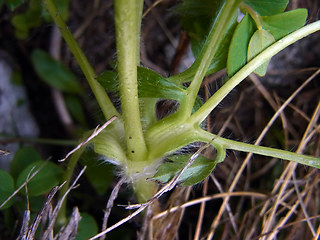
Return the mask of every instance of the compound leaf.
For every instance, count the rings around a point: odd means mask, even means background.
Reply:
[[[268,16],[276,14],[281,13],[285,10],[287,5],[288,5],[289,0],[246,0],[243,2],[249,6],[261,16]]]
[[[306,9],[298,9],[294,10],[271,16],[263,17],[261,17],[261,22],[263,29],[264,29],[271,33],[275,39],[276,40],[278,40],[292,32],[298,29],[304,25],[306,21],[308,13]]]
[[[34,162],[36,162],[42,160],[42,159],[40,155],[33,147],[27,146],[28,147],[23,147],[18,150],[15,154],[10,166],[10,172],[15,179],[17,179],[18,175],[29,165]]]
[[[256,30],[256,26],[253,20],[250,16],[249,14],[246,14],[236,28],[233,35],[229,48],[227,63],[227,72],[229,76],[233,75],[246,64],[247,60],[247,51],[250,39]]]
[[[267,31],[263,29],[259,30],[257,30],[252,37],[249,43],[247,61],[248,59],[248,62],[273,43],[275,40],[273,36]],[[269,59],[257,68],[254,72],[259,75],[261,76],[265,75],[267,68],[270,59]]]
[[[62,169],[52,162],[38,161],[28,165],[20,174],[18,177],[16,185],[17,187],[21,186],[27,179],[29,175],[29,178],[35,171],[39,170],[39,172],[29,181],[27,185],[28,195],[31,196],[38,196],[47,192],[51,190],[54,186],[58,185],[60,179],[63,172]],[[21,192],[25,195],[25,190]]]

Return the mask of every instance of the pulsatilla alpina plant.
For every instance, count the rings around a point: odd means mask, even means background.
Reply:
[[[208,159],[200,155],[180,177],[180,185],[193,185],[205,179],[213,170],[217,163],[222,163],[226,156],[226,149],[253,153],[292,161],[320,169],[320,159],[286,151],[239,142],[218,136],[205,130],[203,122],[231,90],[253,72],[259,75],[264,75],[271,57],[292,43],[320,29],[320,21],[304,26],[308,13],[304,8],[284,12],[289,0],[205,0],[201,1],[185,0],[175,9],[181,15],[181,22],[190,37],[195,60],[190,68],[174,76],[165,77],[150,69],[140,66],[140,32],[143,4],[143,0],[114,0],[117,57],[116,66],[113,71],[107,71],[97,77],[51,0],[43,0],[49,13],[59,27],[60,31],[83,71],[106,119],[118,117],[91,141],[95,152],[104,156],[106,160],[120,166],[128,182],[132,183],[135,192],[140,202],[148,200],[155,192],[157,182],[165,183],[178,174],[185,166],[191,155],[185,154],[174,154],[180,149],[194,142],[203,142],[213,146],[217,153],[215,159]],[[227,69],[228,79],[205,103],[197,96],[204,77],[223,69]],[[156,114],[156,103],[164,99],[178,102],[178,109],[160,120]],[[117,110],[108,96],[111,92],[117,95],[121,102],[121,113]],[[238,22],[240,11],[244,16]]]

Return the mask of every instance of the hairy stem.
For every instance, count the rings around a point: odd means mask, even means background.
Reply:
[[[96,79],[96,75],[91,65],[78,44],[69,30],[61,16],[58,12],[52,0],[44,0],[45,5],[48,11],[58,27],[71,52],[72,52],[77,61],[89,84],[105,117],[107,120],[114,116],[119,116],[119,114],[113,105],[110,99],[102,86],[98,82]]]
[[[137,68],[139,56],[138,48],[139,44],[139,39],[138,35],[140,32],[141,19],[137,18],[142,16],[138,11],[142,11],[141,4],[141,0],[133,0],[129,1],[125,0],[115,0],[114,4],[115,12],[116,38],[118,70],[121,106],[123,114],[123,119],[126,138],[128,159],[130,160],[143,161],[146,155],[146,147],[142,129],[139,107],[137,73]]]
[[[198,132],[199,140],[206,142],[212,141],[213,147],[215,143],[224,147],[222,148],[233,150],[251,153],[257,154],[265,156],[277,158],[291,161],[309,166],[313,167],[320,168],[320,159],[315,157],[303,155],[283,150],[249,144],[223,138],[203,130],[199,128]]]
[[[251,73],[258,67],[262,64],[268,60],[273,56],[288,46],[302,38],[307,36],[315,32],[320,30],[320,20],[311,24],[305,26],[288,35],[280,40],[276,42],[259,54],[253,59],[248,63],[231,78],[200,108],[190,117],[189,121],[195,124],[200,124],[210,113],[225,97],[228,94],[241,82]]]
[[[198,59],[200,59],[199,62],[197,61],[193,64],[197,66],[195,74],[191,83],[187,90],[187,96],[186,101],[182,102],[178,113],[186,117],[190,116],[193,108],[194,103],[201,85],[202,81],[205,76],[206,72],[210,65],[213,58],[218,50],[219,45],[223,38],[226,30],[239,6],[240,2],[239,0],[228,0],[225,4],[213,24],[206,42],[203,47],[203,49]]]

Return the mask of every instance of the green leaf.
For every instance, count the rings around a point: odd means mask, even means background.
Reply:
[[[204,40],[206,37],[210,28],[210,24],[214,21],[223,5],[225,1],[223,0],[214,0],[216,1],[208,0],[204,0],[200,1],[196,0],[183,0],[182,3],[175,9],[180,16],[181,23],[184,29],[188,34],[193,41],[198,43]]]
[[[179,180],[182,186],[188,186],[196,184],[200,182],[210,175],[217,163],[216,161],[206,158],[203,156],[198,156],[190,167],[184,171]],[[166,162],[158,167],[157,173],[151,178],[160,182],[165,183],[169,181],[181,171],[185,166],[192,155],[176,155],[171,157],[170,157],[168,162]]]
[[[39,153],[32,147],[26,146],[28,147],[23,147],[18,150],[15,154],[10,166],[10,172],[14,179],[17,179],[19,174],[29,165],[32,163],[42,160],[42,159]]]
[[[86,240],[92,237],[98,233],[98,227],[96,222],[94,218],[90,215],[86,213],[80,213],[81,219],[78,226],[78,230],[77,235],[75,238],[75,240]]]
[[[118,92],[119,90],[119,83],[117,75],[117,73],[113,71],[104,71],[102,74],[97,77],[98,82],[109,92]]]
[[[24,0],[5,0],[5,1],[7,5],[10,9],[12,12],[15,8],[19,7],[23,2],[24,4]],[[0,6],[2,5],[3,1],[0,1]]]
[[[225,1],[217,0],[219,1],[206,0],[202,1],[194,0],[184,0],[177,9],[181,16],[181,22],[184,29],[188,34],[191,40],[192,51],[194,56],[197,58],[199,55],[203,47],[203,45],[208,35],[210,28],[210,24],[215,20]],[[218,71],[224,68],[226,64],[228,53],[228,47],[230,43],[234,30],[237,25],[236,18],[237,20],[237,14],[235,14],[232,19],[231,18],[227,29],[225,29],[225,34],[219,46],[219,48],[212,61],[207,71],[207,75]]]
[[[139,97],[154,98],[159,98],[170,99],[179,101],[183,99],[185,95],[183,88],[173,83],[168,81],[163,77],[159,74],[149,69],[142,67],[138,67],[138,84]]]
[[[275,40],[273,36],[267,31],[263,29],[259,30],[257,30],[252,37],[249,44],[248,51],[248,62],[273,43]],[[267,68],[270,59],[264,63],[257,68],[254,72],[259,75],[261,76],[265,75]]]
[[[15,189],[14,188],[14,181],[10,174],[5,171],[1,169],[0,170],[0,205],[4,202],[11,196]],[[1,210],[9,207],[13,204],[14,200],[13,199],[9,201],[1,208],[0,208]]]
[[[114,170],[114,166],[107,162],[103,162],[98,160],[97,158],[97,154],[92,151],[93,150],[88,150],[82,155],[81,160],[82,164],[87,166],[85,173],[87,178],[92,185],[96,191],[99,195],[105,194],[106,190],[110,187],[110,185],[112,182],[114,174],[113,175]]]
[[[256,26],[253,20],[250,16],[249,14],[246,14],[236,28],[233,35],[229,48],[227,63],[227,72],[229,76],[233,75],[244,66],[247,62],[247,51],[249,44],[249,42],[252,36],[256,30]]]
[[[66,94],[65,97],[65,101],[68,109],[73,117],[74,118],[83,126],[86,126],[86,118],[82,103],[81,104],[81,100],[76,96],[70,94]]]
[[[55,88],[65,92],[72,93],[77,93],[81,94],[83,91],[79,83],[77,82],[76,77],[72,72],[65,67],[58,61],[54,59],[47,53],[38,49],[33,51],[31,56],[33,64],[37,73],[42,80],[49,85]]]
[[[261,22],[263,29],[264,29],[271,33],[275,39],[276,40],[278,40],[292,32],[300,28],[305,24],[308,14],[307,10],[305,9],[297,9],[291,11],[271,16],[263,17],[261,17]]]
[[[268,16],[276,14],[281,13],[285,10],[287,5],[288,5],[289,0],[246,0],[243,2],[249,6],[260,15],[263,16]]]
[[[52,162],[39,161],[30,164],[19,174],[16,185],[18,187],[22,185],[26,181],[27,177],[32,175],[36,170],[40,169],[38,173],[28,182],[27,187],[29,196],[38,196],[45,193],[50,191],[54,186],[58,185],[61,178],[63,172],[62,169]],[[25,192],[23,189],[22,193],[25,194]]]
[[[163,77],[159,74],[149,69],[142,67],[138,66],[138,93],[140,98],[159,98],[175,100],[179,101],[183,99],[185,95],[184,89],[176,84],[169,81]],[[117,72],[107,71],[100,75],[97,79],[101,85],[109,91],[114,92],[118,92],[118,87],[119,89],[117,74]]]
[[[27,10],[23,13],[18,14],[14,15],[12,19],[11,20],[12,25],[15,27],[15,34],[18,38],[22,39],[27,37],[31,29],[39,26],[42,22],[41,17],[42,5],[42,1],[40,0],[30,0],[29,3]]]

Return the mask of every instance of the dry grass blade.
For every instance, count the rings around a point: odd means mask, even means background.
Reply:
[[[22,188],[26,186],[29,181],[32,180],[41,169],[44,166],[42,165],[34,172],[33,173],[34,168],[31,169],[25,182],[15,191],[0,205],[0,209],[2,207],[19,192]],[[30,177],[29,175],[32,173],[32,174]]]
[[[123,224],[133,218],[153,203],[156,199],[160,198],[163,194],[173,189],[177,184],[179,180],[179,179],[185,170],[190,166],[203,150],[210,146],[211,142],[210,142],[200,148],[197,152],[193,154],[183,169],[174,177],[163,187],[147,202],[145,203],[126,206],[126,209],[137,209],[136,211],[131,214],[127,217],[118,222],[112,226],[106,229],[100,233],[89,239],[91,240],[96,239],[102,236]]]
[[[284,182],[281,187],[277,198],[276,204],[274,204],[272,213],[271,214],[267,221],[266,227],[264,228],[262,233],[266,232],[268,231],[265,231],[270,229],[275,217],[275,213],[278,205],[278,201],[283,194],[283,193],[287,186],[289,181],[289,178],[293,177],[295,168],[296,168],[297,164],[295,163],[290,163],[290,169],[288,172]],[[302,139],[296,152],[298,153],[302,153],[303,149],[305,148],[307,143],[306,139],[309,133],[315,125],[320,114],[320,102],[319,102],[317,107],[306,130]],[[277,228],[281,227],[291,215],[292,211],[293,210],[289,211],[285,218],[284,218],[277,224]],[[275,231],[266,238],[269,240],[274,239],[278,232],[279,231]],[[292,209],[295,209],[300,203],[299,198],[296,203]]]
[[[210,146],[213,140],[214,140],[213,138],[210,142],[204,145],[200,148],[191,156],[187,163],[181,171],[175,176],[157,192],[148,202],[140,204],[136,204],[127,206],[126,209],[135,209],[140,207],[144,205],[150,205],[154,200],[159,198],[165,193],[172,190],[177,184],[178,183],[181,176],[185,171],[185,170],[189,168],[195,160],[200,154],[203,150]]]
[[[258,138],[255,143],[255,145],[259,145],[261,141],[271,126],[281,113],[293,99],[304,87],[308,84],[320,73],[320,69],[319,69],[310,77],[293,93],[277,111],[268,123]],[[222,215],[226,207],[226,205],[229,200],[228,198],[225,198],[221,206],[217,216],[215,218],[211,225],[211,230],[207,238],[208,240],[212,239],[215,231],[218,225]],[[251,154],[248,154],[237,173],[230,187],[229,188],[229,192],[233,191],[242,173],[247,165],[253,154],[249,153]]]
[[[53,188],[48,195],[48,196],[41,210],[36,217],[33,223],[30,227],[27,234],[25,239],[28,240],[33,240],[36,232],[41,221],[41,218],[42,220],[45,213],[46,213],[51,206],[51,202],[53,198],[58,191],[64,184],[64,183],[59,186]]]
[[[77,233],[78,225],[81,219],[81,217],[79,211],[77,207],[74,207],[73,210],[71,217],[66,227],[59,232],[55,237],[55,239],[60,240],[67,240],[65,239],[71,240],[75,239]]]
[[[102,232],[106,229],[107,225],[107,222],[113,206],[114,200],[117,198],[120,188],[125,181],[125,180],[123,177],[116,185],[113,189],[110,196],[105,210],[102,227]],[[101,236],[100,240],[104,240],[105,239],[105,235]]]
[[[215,199],[224,198],[234,197],[238,196],[247,197],[253,197],[261,199],[266,199],[267,197],[267,195],[259,193],[251,192],[232,192],[228,193],[222,193],[211,195],[197,199],[196,199],[189,201],[182,205],[173,207],[154,216],[152,220],[158,219],[166,215],[166,214],[174,212],[182,208],[186,208],[194,205],[199,204],[203,202],[207,202]]]
[[[84,167],[77,176],[76,178],[63,196],[59,200],[53,211],[51,218],[49,221],[47,230],[44,233],[42,237],[43,240],[44,240],[48,239],[51,234],[52,230],[53,232],[54,225],[60,209],[64,200],[71,190],[75,187],[77,182],[81,176],[84,172],[86,168],[87,167]]]
[[[147,15],[148,15],[149,12],[155,7],[163,1],[164,0],[158,0],[155,2],[143,13],[142,18],[143,18]]]
[[[90,136],[67,154],[64,159],[59,160],[59,162],[63,162],[64,161],[71,155],[79,149],[85,145],[95,137],[110,124],[118,117],[114,116],[111,118],[105,123],[100,127],[101,126],[97,126],[96,128]]]

